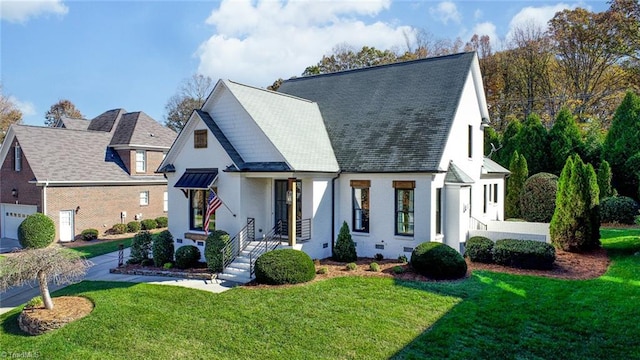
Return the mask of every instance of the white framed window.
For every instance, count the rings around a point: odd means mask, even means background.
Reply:
[[[163,210],[164,212],[168,212],[168,193],[166,190],[163,195]]]
[[[21,164],[22,156],[21,147],[17,144],[16,144],[14,150],[15,148],[14,155],[14,170],[17,172],[21,171]]]
[[[142,191],[139,196],[140,204],[141,206],[145,206],[149,205],[149,191]]]
[[[144,150],[137,150],[136,153],[136,172],[146,172],[146,151]]]

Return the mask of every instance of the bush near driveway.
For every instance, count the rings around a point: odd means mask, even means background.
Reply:
[[[52,243],[55,237],[55,223],[48,217],[41,213],[35,213],[28,216],[18,227],[18,236],[20,244],[24,248],[42,248],[46,247]]]
[[[86,229],[81,232],[81,236],[83,240],[88,241],[96,240],[98,238],[99,232],[97,229]]]
[[[127,263],[137,264],[149,259],[149,255],[152,245],[153,239],[151,235],[148,231],[142,231],[137,234],[133,237],[130,253],[130,258]]]
[[[223,256],[221,252],[224,247],[230,242],[230,236],[225,230],[216,230],[210,233],[205,244],[205,250],[204,248],[206,262],[209,269],[214,272],[223,272]],[[228,248],[225,252],[227,257],[231,256],[232,249]]]
[[[173,261],[174,253],[174,249],[173,238],[171,234],[168,230],[164,230],[156,236],[152,246],[153,259],[155,267],[161,267],[165,264]]]
[[[199,250],[196,246],[190,245],[180,247],[176,252],[175,257],[175,262],[177,267],[181,269],[185,269],[194,267],[198,264],[201,254]]]

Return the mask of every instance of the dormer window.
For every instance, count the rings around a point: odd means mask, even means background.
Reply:
[[[195,130],[194,133],[194,148],[207,148],[207,131],[206,129],[204,130]]]
[[[14,170],[17,172],[21,171],[21,164],[22,154],[20,146],[17,144],[16,144],[14,149]]]
[[[146,151],[144,150],[137,150],[136,153],[136,172],[141,173],[147,172],[146,171]]]

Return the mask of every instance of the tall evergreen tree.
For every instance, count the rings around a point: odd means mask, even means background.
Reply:
[[[595,172],[591,164],[585,164],[577,154],[567,159],[559,180],[556,201],[556,209],[550,224],[550,232],[552,243],[557,247],[570,252],[581,252],[595,249],[600,246],[599,223],[599,191]]]
[[[519,140],[518,135],[522,129],[522,125],[520,121],[516,119],[512,119],[508,124],[502,136],[501,149],[497,152],[493,158],[494,160],[504,167],[510,166],[510,163],[515,151],[519,149]]]
[[[505,216],[508,218],[521,218],[522,216],[520,206],[520,196],[525,182],[528,177],[528,169],[527,162],[524,156],[518,154],[516,149],[512,158],[509,169],[511,173],[508,179],[507,186],[507,190],[505,204]]]
[[[628,92],[620,105],[616,110],[611,126],[605,140],[603,148],[603,158],[608,161],[611,166],[613,176],[612,181],[613,185],[621,195],[637,198],[638,180],[633,170],[628,168],[626,162],[637,153],[640,153],[640,98],[632,92]]]
[[[611,184],[611,180],[612,176],[611,169],[609,163],[604,159],[600,164],[597,173],[597,177],[599,192],[599,196],[600,200],[613,195],[613,190]]]
[[[554,124],[549,133],[549,139],[551,154],[549,165],[550,171],[555,174],[559,175],[568,157],[578,152],[583,147],[580,132],[573,116],[568,108],[563,107],[557,116]]]
[[[531,114],[527,118],[521,130],[518,135],[519,152],[527,159],[528,168],[531,175],[546,171],[548,168],[549,156],[548,135],[547,131],[541,122],[539,116],[535,114]]]

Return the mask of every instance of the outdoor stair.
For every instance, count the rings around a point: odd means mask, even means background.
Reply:
[[[223,271],[222,273],[218,274],[217,279],[245,284],[251,281],[256,277],[250,275],[251,267],[249,254],[255,249],[261,246],[264,247],[264,242],[260,241],[251,241],[240,253]],[[253,253],[256,258],[265,252],[263,249]]]

